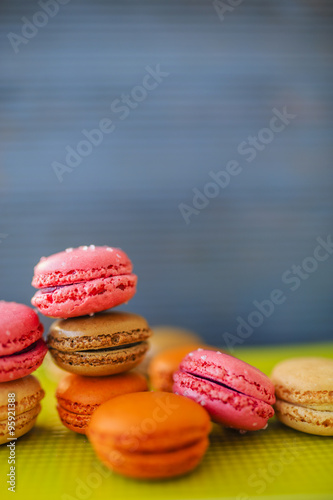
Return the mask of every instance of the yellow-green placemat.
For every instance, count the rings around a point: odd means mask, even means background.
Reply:
[[[211,436],[211,445],[201,465],[189,475],[178,479],[161,482],[139,482],[116,475],[100,464],[85,436],[78,435],[61,426],[56,410],[54,394],[57,378],[49,363],[45,363],[36,373],[47,393],[36,427],[25,436],[16,441],[16,493],[8,492],[6,483],[9,470],[8,459],[8,448],[4,445],[0,447],[0,498],[13,498],[17,500],[57,499],[61,500],[150,499],[215,499],[324,500],[333,499],[333,438],[323,437],[304,434],[286,427],[273,419],[266,430],[241,435],[239,432],[215,426]],[[288,357],[308,355],[333,357],[333,343],[309,345],[238,349],[234,354],[269,374],[276,362]]]

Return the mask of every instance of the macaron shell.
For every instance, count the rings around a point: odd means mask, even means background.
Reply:
[[[184,448],[164,453],[153,453],[149,454],[131,453],[103,447],[97,449],[97,454],[106,466],[118,473],[131,478],[138,479],[165,479],[186,474],[196,467],[197,467],[205,453],[209,443],[207,438],[204,438],[199,441]]]
[[[194,375],[216,381],[227,386],[227,387],[270,404],[275,403],[274,386],[270,379],[258,369],[241,360],[227,354],[219,352],[200,349],[191,353],[185,357],[180,366],[181,370]]]
[[[13,393],[15,394],[15,412],[16,416],[28,411],[37,406],[44,396],[45,394],[38,379],[32,375],[27,376],[10,382],[4,382],[0,384],[0,421],[7,419],[8,411],[8,394]]]
[[[127,274],[125,275],[94,279],[94,280],[57,287],[48,291],[48,289],[38,291],[33,297],[31,301],[34,306],[38,308],[40,312],[46,316],[53,317],[68,318],[87,315],[99,312],[119,305],[130,300],[136,293],[137,276],[133,274]]]
[[[33,309],[25,305],[12,302],[0,301],[0,316],[1,320],[0,325],[0,356],[6,356],[17,352],[24,349],[42,337],[43,331],[43,326],[40,322],[37,314]]]
[[[128,347],[124,346],[124,349],[108,350],[85,351],[67,352],[63,352],[56,349],[50,348],[50,352],[54,360],[59,367],[69,372],[85,376],[103,376],[112,375],[130,370],[140,363],[148,349],[148,342],[142,342],[134,346]]]
[[[272,406],[255,398],[241,394],[211,381],[199,378],[187,373],[179,371],[174,376],[174,384],[173,391],[178,394],[183,395],[195,401],[206,409],[214,421],[220,424],[237,429],[250,431],[257,430],[264,428],[267,424],[268,419],[272,417],[274,413]]]
[[[37,417],[41,410],[40,403],[37,406],[28,411],[16,416],[15,423],[15,436],[10,436],[8,429],[8,419],[0,421],[0,444],[9,443],[8,439],[18,438],[30,431],[34,425],[36,421]]]
[[[288,402],[306,406],[313,409],[333,411],[333,359],[317,357],[300,357],[285,360],[277,364],[273,370],[271,377],[274,384],[277,398],[284,400]]]
[[[333,412],[327,411],[320,411],[285,402],[278,399],[274,406],[277,418],[286,425],[302,432],[322,436],[333,436]]]
[[[73,413],[64,408],[57,404],[57,410],[61,421],[64,426],[73,431],[80,434],[86,434],[86,430],[89,424],[92,415],[87,414],[85,415],[81,413]]]
[[[92,280],[98,278],[127,274],[132,273],[132,264],[125,252],[118,248],[91,245],[73,249],[69,249],[52,255],[46,258],[42,258],[39,263],[35,266],[32,284],[35,288],[42,288],[51,286],[55,286]]]
[[[185,447],[206,437],[211,429],[211,423],[208,413],[200,406],[189,399],[171,393],[159,392],[138,392],[117,397],[101,405],[93,414],[88,431],[89,437],[94,442],[104,443],[106,446],[127,452],[144,453],[161,453]]]
[[[41,364],[47,352],[47,347],[43,339],[39,339],[36,343],[22,352],[8,356],[2,357],[0,361],[0,382],[5,382],[22,378],[36,370]]]
[[[85,377],[73,374],[67,374],[60,382],[56,391],[56,397],[60,406],[69,412],[84,415],[91,415],[99,405],[115,397],[124,394],[135,392],[142,392],[148,390],[148,385],[144,376],[136,372],[128,372],[107,377]]]

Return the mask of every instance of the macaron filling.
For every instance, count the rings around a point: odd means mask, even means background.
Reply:
[[[70,372],[88,376],[99,376],[110,375],[125,372],[135,367],[141,361],[148,349],[148,342],[142,341],[128,347],[125,345],[114,348],[100,349],[81,351],[76,351],[64,352],[56,349],[50,348],[51,354],[58,365],[64,369]]]
[[[130,344],[117,346],[112,346],[107,348],[99,349],[92,349],[72,351],[68,352],[69,351],[62,351],[51,347],[51,352],[55,350],[58,355],[62,355],[65,357],[70,358],[70,356],[75,356],[87,357],[87,359],[92,358],[96,358],[100,359],[101,356],[105,356],[109,353],[119,353],[122,351],[126,351],[137,350],[136,347],[141,347],[145,353],[148,348],[148,342],[144,341],[140,341],[142,342],[138,342]]]
[[[20,351],[11,354],[6,356],[2,356],[0,357],[0,361],[3,360],[8,360],[15,359],[15,357],[21,356],[25,354],[34,353],[34,351],[45,351],[43,356],[43,358],[47,351],[47,349],[45,343],[43,339],[38,339],[37,341]]]
[[[257,369],[235,358],[236,363],[244,365],[248,367],[248,371],[244,370],[238,372],[234,369],[228,368],[227,363],[229,355],[223,354],[216,352],[217,355],[221,354],[221,363],[217,363],[207,358],[207,354],[201,349],[195,352],[196,358],[194,357],[194,353],[190,353],[183,361],[180,368],[183,371],[190,374],[213,382],[244,395],[253,397],[269,404],[274,404],[275,400],[274,389],[272,383],[270,388],[266,387],[264,383],[260,383],[252,376],[251,371],[255,371],[255,377],[259,372],[262,378],[269,379]],[[204,353],[196,359],[201,352]]]
[[[137,279],[135,274],[127,274],[125,275],[121,275],[105,278],[100,278],[100,277],[90,281],[86,281],[44,288],[37,291],[32,299],[38,302],[38,298],[49,294],[48,300],[52,303],[54,299],[57,302],[63,302],[69,300],[71,291],[75,294],[73,298],[74,300],[78,291],[77,286],[80,286],[79,290],[82,295],[85,291],[90,296],[102,294],[106,292],[105,284],[113,284],[115,289],[123,291],[127,288],[132,288],[136,286]],[[87,285],[87,289],[84,288],[83,285]],[[63,293],[57,293],[58,292],[65,292]]]
[[[89,335],[74,337],[68,336],[68,338],[64,337],[58,338],[50,333],[48,339],[48,343],[50,347],[64,352],[94,350],[107,349],[110,347],[117,347],[121,348],[127,346],[139,343],[150,337],[151,331],[147,328],[142,328],[133,330],[107,334],[108,333],[92,336],[87,336]]]
[[[115,346],[110,347],[101,349],[90,349],[82,351],[81,352],[87,353],[91,353],[95,354],[97,352],[102,352],[115,351],[120,350],[127,349],[144,344],[146,344],[146,342],[142,341],[133,343],[129,344],[126,344]],[[77,352],[79,351],[74,351]]]
[[[40,366],[47,352],[47,347],[42,337],[30,346],[19,352],[6,356],[0,357],[0,382],[4,382],[12,380],[15,380],[30,374]]]
[[[8,338],[8,341],[4,343],[4,342],[0,344],[0,358],[3,356],[8,356],[12,354],[15,354],[19,352],[23,352],[23,349],[19,351],[19,347],[23,347],[23,348],[31,346],[34,343],[40,338],[42,337],[44,329],[42,324],[40,324],[37,329],[33,330],[26,334],[21,335],[19,339],[12,340]]]
[[[31,344],[23,349],[14,353],[10,354],[6,356],[2,356],[1,355],[0,360],[3,358],[9,358],[17,356],[28,352],[34,350],[37,346],[37,342],[39,341],[35,341],[35,342]]]
[[[88,281],[84,280],[82,281],[74,282],[72,283],[54,286],[47,287],[40,289],[35,293],[35,297],[40,295],[47,294],[51,294],[58,290],[69,290],[75,285],[85,283]],[[89,285],[93,285],[95,281],[97,286],[96,290],[96,294],[103,291],[103,287],[102,285],[103,279],[107,279],[104,277],[98,277],[89,281]],[[124,275],[118,275],[107,277],[109,278],[113,278],[122,276],[131,277],[133,278],[133,282],[129,282],[128,286],[135,286],[136,282],[136,275],[130,274],[126,274]],[[125,285],[121,283],[118,285],[115,287],[123,291],[125,289]],[[102,280],[102,282],[99,281]]]

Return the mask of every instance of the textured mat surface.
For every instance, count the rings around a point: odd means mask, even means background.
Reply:
[[[47,393],[36,427],[27,435],[17,441],[16,450],[16,495],[6,491],[6,474],[10,471],[7,463],[8,451],[5,445],[0,448],[0,498],[31,499],[87,500],[121,499],[226,499],[231,498],[239,500],[260,499],[324,500],[333,499],[333,439],[305,434],[292,430],[273,419],[266,430],[242,435],[235,431],[215,427],[211,435],[211,445],[200,467],[186,477],[165,482],[138,482],[115,475],[99,463],[86,437],[75,434],[63,427],[59,422],[55,407],[54,391],[59,374],[52,364],[48,361],[36,372]],[[284,358],[299,355],[320,355],[333,357],[333,343],[307,346],[245,349],[236,351],[239,357],[257,366],[268,374],[275,363]]]

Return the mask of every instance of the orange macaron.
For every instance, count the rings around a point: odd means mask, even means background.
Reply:
[[[180,363],[187,354],[200,348],[204,348],[203,344],[195,343],[190,343],[185,345],[171,348],[172,349],[165,350],[156,355],[151,361],[148,367],[148,372],[151,385],[152,389],[169,392],[172,392],[173,383],[173,375],[179,368]]]
[[[125,373],[111,376],[101,377],[86,377],[74,374],[67,374],[60,382],[57,388],[56,396],[58,404],[57,409],[61,420],[64,425],[71,430],[81,434],[85,434],[92,415],[99,406],[114,397],[124,394],[148,390],[147,382],[145,378],[142,374],[134,372],[127,372]]]
[[[201,460],[208,446],[208,435],[211,429],[210,417],[204,408],[188,398],[165,392],[138,392],[117,397],[100,406],[93,414],[87,432],[89,438],[99,458],[110,468],[116,472],[131,478],[144,479],[164,479],[185,474],[195,468]]]

